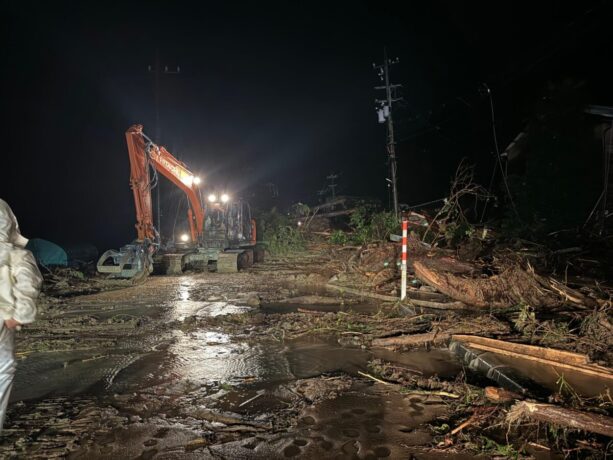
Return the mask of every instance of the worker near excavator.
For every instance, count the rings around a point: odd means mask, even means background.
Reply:
[[[42,278],[32,253],[24,248],[28,240],[21,235],[16,218],[8,204],[0,198],[0,433],[3,426],[16,367],[14,352],[14,333],[23,325],[33,322],[36,314],[36,300],[39,294],[42,282]]]

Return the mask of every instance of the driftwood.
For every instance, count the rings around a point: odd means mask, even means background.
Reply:
[[[384,338],[374,339],[372,345],[376,347],[386,347],[409,346],[415,347],[428,345],[429,344],[440,344],[447,343],[452,335],[444,333],[431,332],[429,333],[417,334],[400,336]]]
[[[537,277],[542,284],[548,286],[554,291],[558,293],[565,300],[579,306],[583,306],[592,308],[598,306],[598,301],[586,296],[579,292],[552,278]]]
[[[473,414],[471,417],[461,424],[455,428],[450,432],[450,435],[453,436],[463,430],[463,429],[472,425],[479,420],[480,417],[476,414]]]
[[[362,372],[363,371],[358,371],[358,374],[364,377],[370,378],[371,379],[379,383],[386,385],[395,385],[395,384],[388,382],[384,381],[369,374]]]
[[[490,401],[497,403],[504,403],[512,401],[518,399],[523,399],[523,396],[517,393],[510,391],[506,389],[497,387],[487,386],[484,390],[484,394],[486,398]]]
[[[462,302],[457,301],[455,302],[436,302],[423,300],[413,299],[407,296],[406,301],[410,304],[417,306],[428,308],[436,309],[451,310],[464,310],[470,308]]]
[[[512,407],[507,416],[507,420],[510,424],[514,423],[518,423],[526,419],[554,424],[559,426],[601,434],[606,436],[613,437],[613,418],[598,414],[583,412],[554,405],[534,402],[523,401],[517,403]]]
[[[470,348],[475,349],[492,352],[498,354],[531,361],[560,368],[567,369],[586,375],[599,377],[613,382],[613,372],[611,369],[589,363],[589,358],[585,355],[554,349],[522,344],[507,342],[483,337],[464,335],[452,335],[451,340],[462,342]]]
[[[495,412],[496,408],[494,407],[477,407],[475,411],[471,417],[470,417],[464,422],[452,430],[449,434],[453,436],[457,434],[465,428],[482,422],[489,417]]]

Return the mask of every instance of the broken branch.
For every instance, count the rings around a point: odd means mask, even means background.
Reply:
[[[448,342],[452,335],[444,333],[440,334],[436,332],[431,332],[429,333],[418,334],[399,336],[395,337],[381,338],[373,340],[372,345],[376,347],[412,346],[422,346],[428,344],[440,344]]]

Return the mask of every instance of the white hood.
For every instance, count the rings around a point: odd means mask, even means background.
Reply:
[[[28,240],[21,235],[16,218],[8,204],[4,200],[0,199],[0,243],[10,243],[16,246],[23,248],[27,245]]]

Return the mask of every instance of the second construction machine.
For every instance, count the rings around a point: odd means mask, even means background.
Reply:
[[[240,268],[246,268],[263,259],[263,252],[256,247],[256,222],[251,218],[249,205],[243,201],[233,201],[225,194],[218,196],[213,192],[204,200],[200,186],[201,180],[164,148],[157,145],[143,133],[142,125],[134,125],[127,130],[126,135],[131,170],[130,181],[135,203],[137,239],[117,250],[106,251],[99,259],[97,266],[99,272],[118,278],[138,279],[146,277],[153,271],[154,263],[161,265],[167,274],[181,274],[186,267],[224,272],[235,272]],[[152,188],[156,185],[158,173],[162,174],[185,193],[188,200],[187,218],[190,233],[182,235],[180,244],[162,250],[159,233],[154,226],[151,195]]]

